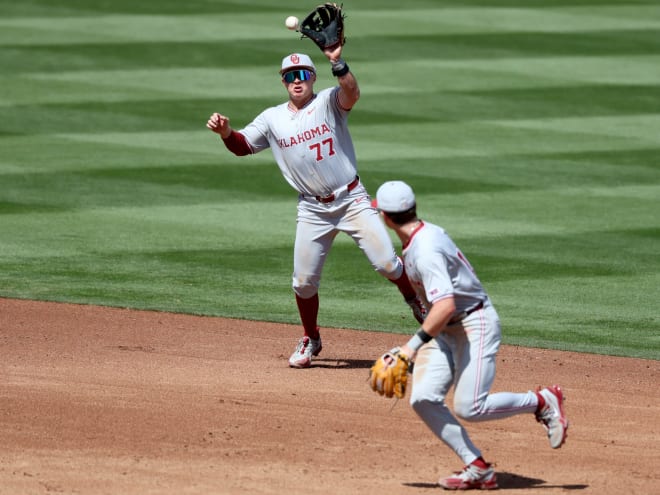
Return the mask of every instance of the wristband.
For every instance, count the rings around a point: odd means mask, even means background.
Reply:
[[[347,64],[344,60],[340,58],[336,61],[332,62],[332,72],[333,76],[337,77],[341,77],[347,74],[350,70]]]
[[[427,333],[421,328],[420,328],[412,338],[408,341],[407,346],[411,348],[415,353],[424,344],[429,342],[433,337]]]

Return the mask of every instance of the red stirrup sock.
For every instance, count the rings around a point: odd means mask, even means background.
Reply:
[[[539,392],[535,392],[535,393],[537,397],[538,403],[536,411],[536,414],[540,414],[539,413],[545,406],[546,402],[544,398]]]
[[[304,335],[309,337],[314,340],[319,340],[319,330],[317,325],[317,321],[319,306],[319,299],[318,293],[307,299],[300,298],[296,293],[296,301],[304,331]]]

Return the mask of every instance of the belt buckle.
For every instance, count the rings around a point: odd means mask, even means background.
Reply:
[[[325,197],[316,196],[317,201],[321,202],[322,203],[327,203],[331,202],[335,200],[335,195],[334,193],[330,195]]]
[[[351,182],[339,190],[341,192],[345,192],[343,191],[349,192],[353,190],[359,183],[359,176],[356,176]],[[315,196],[316,200],[322,203],[327,203],[331,202],[335,200],[338,193],[332,193],[325,197]]]

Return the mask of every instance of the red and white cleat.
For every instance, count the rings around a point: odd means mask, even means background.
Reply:
[[[489,463],[486,468],[481,468],[473,464],[464,467],[462,471],[458,472],[451,476],[439,480],[438,483],[441,487],[447,490],[463,490],[476,489],[485,490],[498,489],[497,479],[494,471]]]
[[[536,414],[536,418],[538,422],[542,423],[546,430],[551,447],[554,449],[560,448],[566,440],[569,423],[563,408],[564,397],[561,388],[554,384],[553,386],[540,389],[537,393],[543,397],[545,404]]]
[[[294,352],[289,359],[289,366],[293,368],[308,368],[311,366],[312,356],[316,356],[321,352],[322,348],[321,337],[317,341],[307,336],[305,336],[300,339]]]

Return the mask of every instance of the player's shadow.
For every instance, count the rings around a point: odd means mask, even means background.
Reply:
[[[374,360],[344,359],[333,359],[314,358],[311,364],[311,368],[343,369],[370,369],[374,363]]]
[[[542,489],[555,489],[559,488],[565,490],[583,490],[589,487],[589,485],[583,484],[570,484],[558,485],[546,484],[545,480],[533,478],[517,475],[513,473],[503,472],[497,472],[497,480],[500,489],[527,489],[531,488]],[[421,483],[409,482],[402,485],[415,488],[421,488],[426,489],[439,487],[434,483]]]

